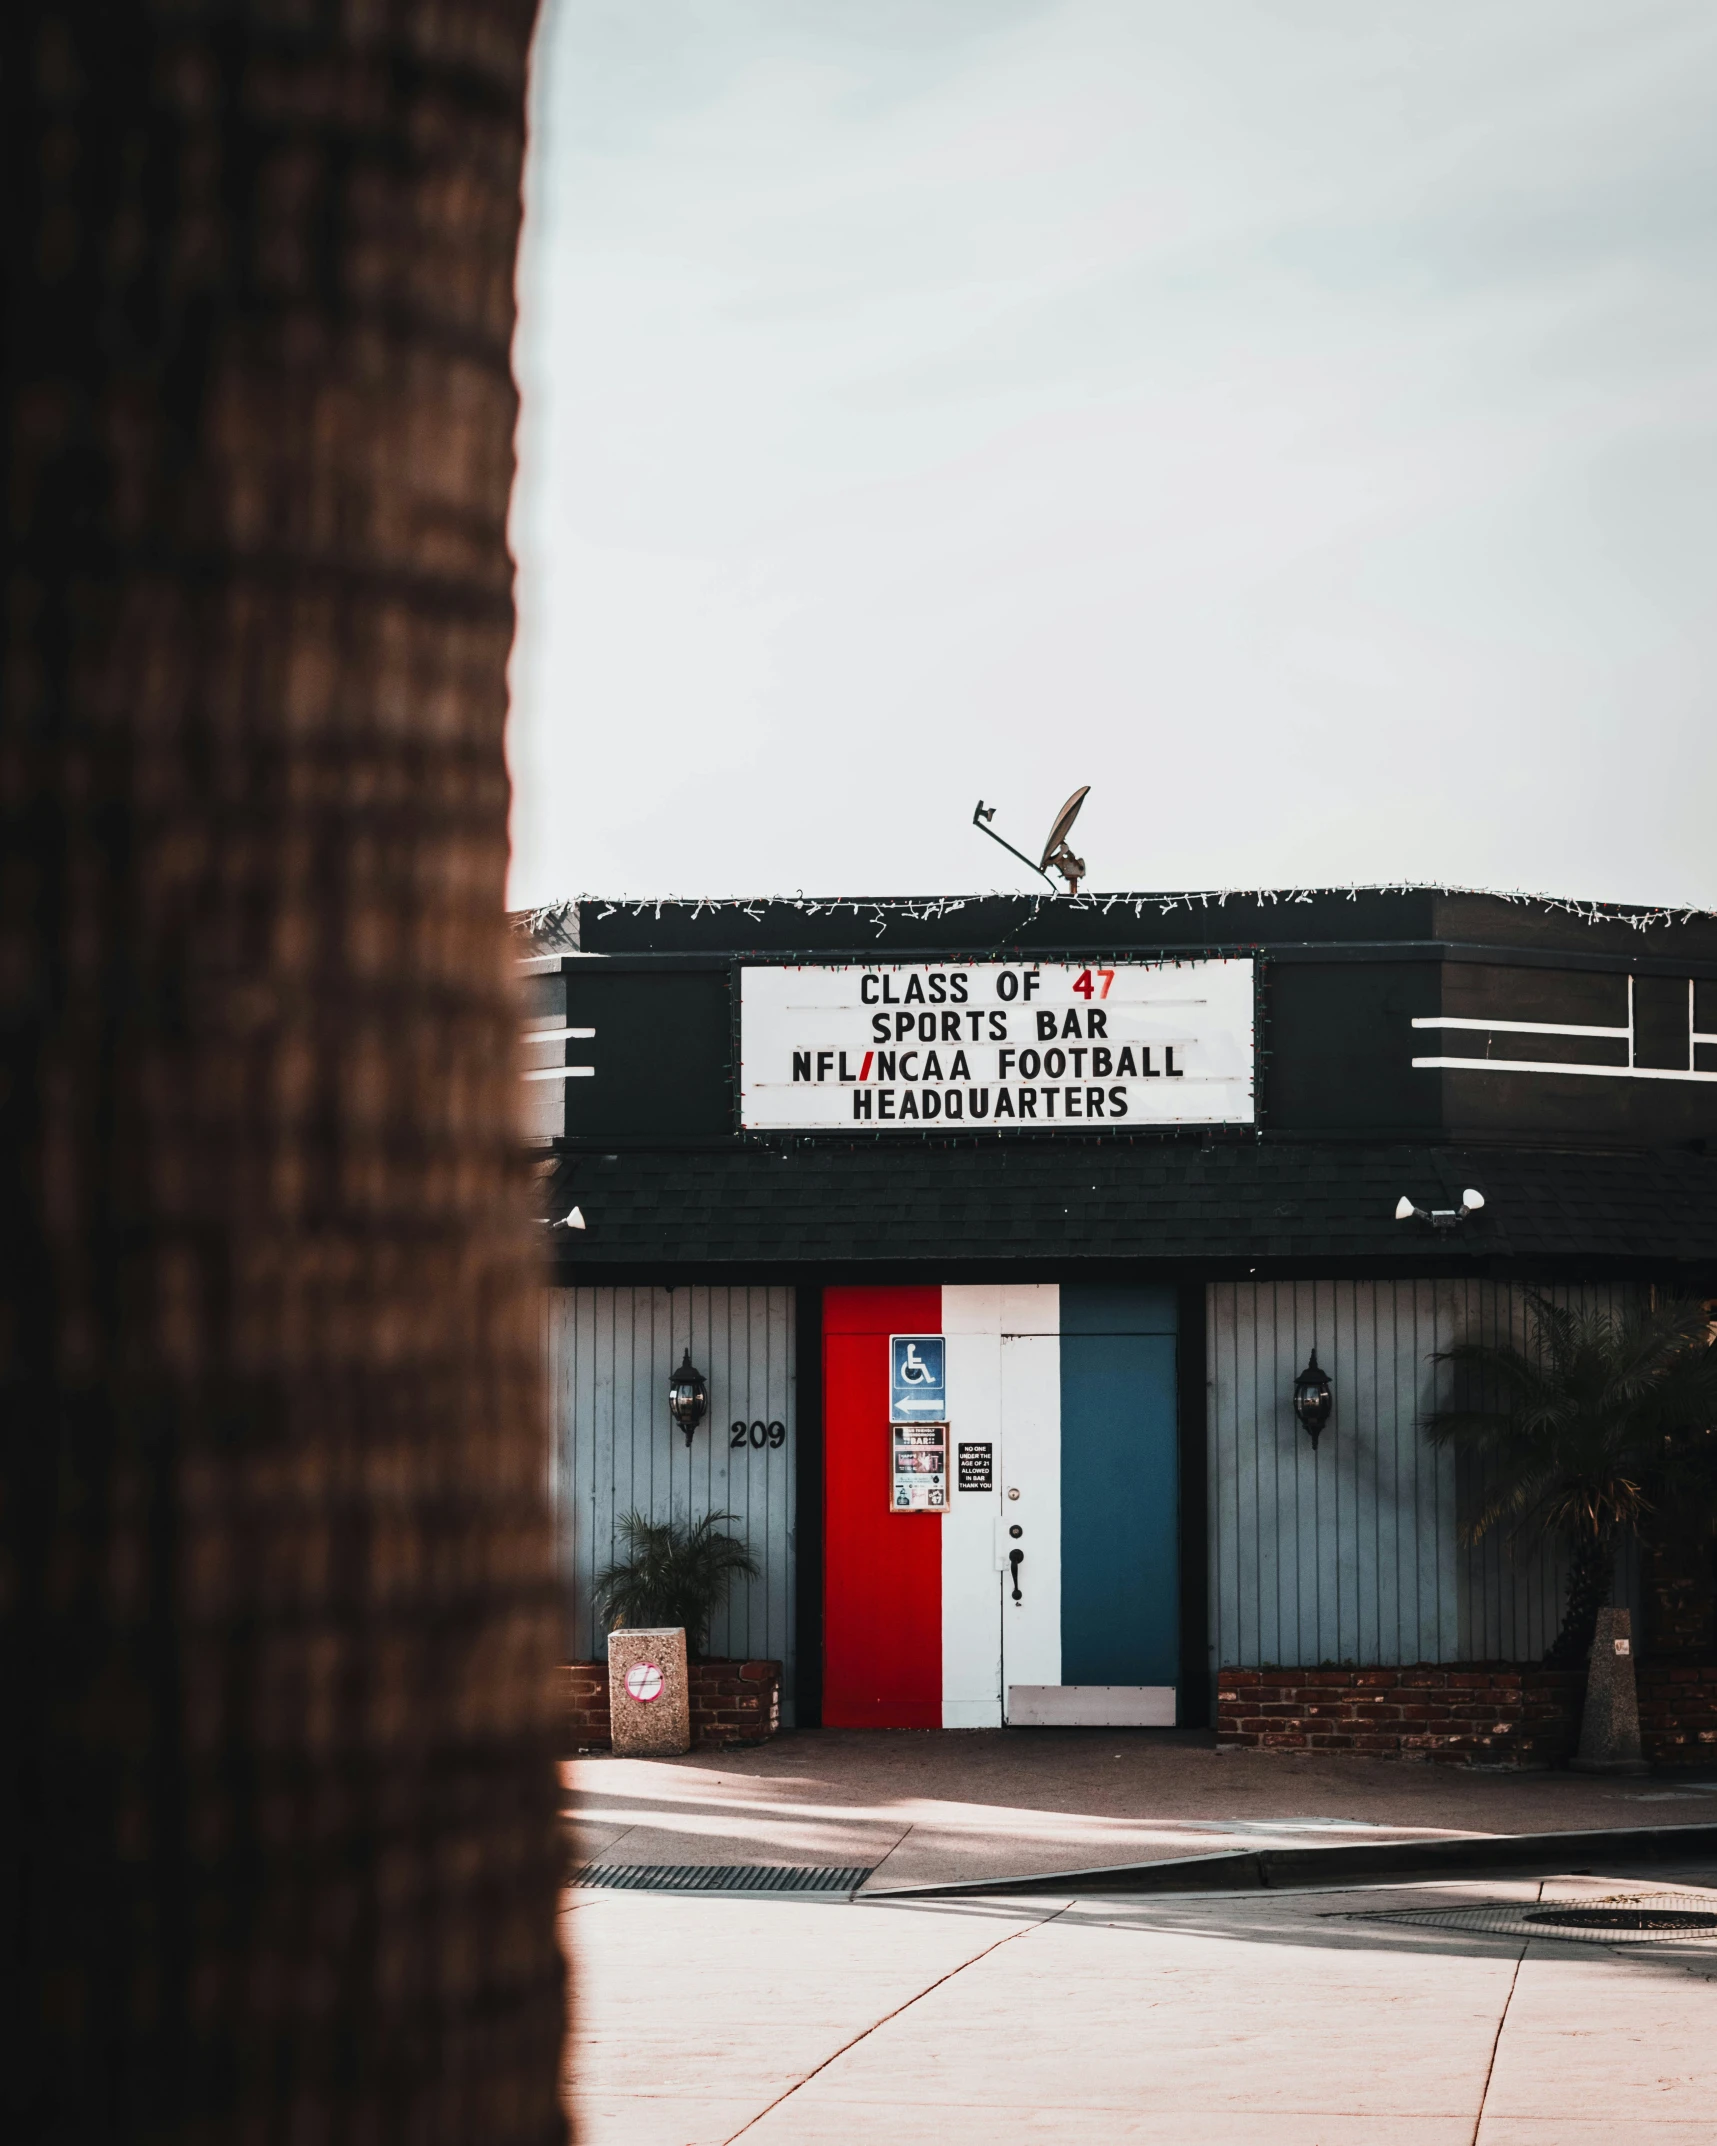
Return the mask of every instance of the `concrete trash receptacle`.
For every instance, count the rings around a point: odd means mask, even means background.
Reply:
[[[1629,1609],[1607,1606],[1599,1610],[1589,1665],[1578,1752],[1570,1764],[1574,1771],[1640,1776],[1651,1772],[1642,1754]]]
[[[685,1754],[691,1747],[691,1728],[685,1628],[620,1627],[608,1639],[609,1698],[613,1752],[617,1755],[654,1756]]]

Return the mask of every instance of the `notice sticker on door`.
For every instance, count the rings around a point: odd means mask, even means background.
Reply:
[[[961,1442],[957,1449],[958,1489],[963,1492],[993,1492],[993,1444],[989,1442]]]
[[[895,1512],[946,1511],[948,1490],[947,1425],[939,1424],[891,1425],[890,1508]]]

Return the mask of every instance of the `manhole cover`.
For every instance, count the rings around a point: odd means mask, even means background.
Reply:
[[[870,1877],[873,1866],[676,1866],[587,1864],[574,1871],[568,1881],[569,1886],[694,1893],[852,1894]]]
[[[1406,1908],[1331,1918],[1451,1930],[1513,1939],[1544,1938],[1602,1944],[1717,1940],[1717,1899],[1699,1895],[1676,1894],[1645,1896],[1608,1896],[1585,1901],[1477,1903],[1445,1908]]]

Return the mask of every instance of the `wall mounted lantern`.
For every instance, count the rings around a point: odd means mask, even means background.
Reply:
[[[1319,1367],[1315,1347],[1310,1353],[1308,1364],[1296,1380],[1293,1390],[1293,1405],[1296,1416],[1311,1440],[1315,1454],[1319,1435],[1328,1423],[1333,1408],[1333,1389],[1328,1375]]]
[[[1438,1231],[1448,1231],[1485,1207],[1486,1202],[1482,1193],[1470,1187],[1463,1191],[1459,1208],[1426,1210],[1417,1206],[1409,1196],[1403,1195],[1395,1208],[1395,1219],[1400,1222],[1412,1219],[1428,1222]]]
[[[708,1388],[703,1375],[692,1363],[688,1345],[684,1352],[681,1364],[672,1377],[669,1388],[669,1408],[673,1420],[683,1432],[689,1449],[695,1429],[708,1411]]]

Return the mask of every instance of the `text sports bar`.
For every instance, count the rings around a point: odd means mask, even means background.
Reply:
[[[1180,962],[1120,962],[1112,965],[973,963],[745,967],[741,973],[741,1115],[746,1129],[905,1130],[1090,1130],[1124,1125],[1251,1124],[1254,1120],[1254,964],[1249,957]]]

